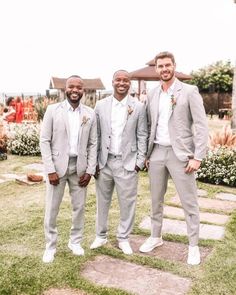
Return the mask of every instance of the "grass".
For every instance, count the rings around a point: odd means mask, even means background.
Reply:
[[[151,257],[136,255],[128,257],[124,255],[115,247],[111,246],[115,244],[115,235],[119,217],[118,203],[116,196],[114,196],[109,215],[110,233],[109,239],[112,244],[92,252],[89,247],[94,238],[95,230],[96,201],[94,179],[88,189],[85,217],[85,228],[83,244],[85,251],[85,257],[74,257],[67,249],[71,219],[71,210],[69,194],[67,189],[63,200],[58,218],[58,226],[59,236],[57,256],[53,264],[46,265],[41,262],[42,254],[45,246],[43,228],[45,184],[30,186],[20,185],[13,181],[0,184],[0,214],[1,218],[0,231],[0,295],[38,295],[51,288],[68,288],[81,290],[88,294],[109,295],[130,294],[122,290],[100,287],[83,278],[80,273],[85,263],[92,260],[98,255],[102,254],[166,271],[185,277],[191,278],[193,282],[189,295],[234,295],[236,288],[236,212],[231,214],[229,222],[226,226],[226,234],[223,241],[201,241],[200,245],[213,247],[212,253],[207,259],[205,263],[195,267],[190,267],[182,263]],[[138,226],[142,219],[150,213],[150,203],[147,173],[141,172],[139,182],[139,188],[134,233],[141,235],[149,235],[147,231],[141,230]],[[8,160],[0,162],[0,173],[17,173],[22,174],[26,172],[24,166],[31,163],[40,162],[40,157],[21,157],[9,155]],[[228,192],[235,193],[235,189],[222,186],[215,186],[199,182],[198,187],[208,191],[209,196],[213,198],[217,192]],[[176,235],[164,235],[165,240],[187,243],[187,239]],[[173,183],[169,180],[166,202],[176,193]]]

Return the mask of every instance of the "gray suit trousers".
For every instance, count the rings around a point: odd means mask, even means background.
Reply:
[[[187,163],[179,160],[174,153],[172,147],[166,147],[155,144],[154,148],[151,155],[150,160],[149,172],[150,188],[152,203],[151,226],[151,233],[152,237],[160,237],[161,235],[163,216],[163,210],[164,196],[167,188],[169,174],[173,180],[177,191],[179,195],[184,212],[187,225],[187,230],[189,241],[189,245],[194,246],[198,245],[199,235],[199,208],[197,198],[197,187],[194,173],[188,174],[184,172]]]
[[[60,178],[60,183],[56,186],[51,185],[47,178],[46,189],[46,197],[44,225],[46,244],[46,249],[52,249],[56,248],[57,238],[57,231],[56,222],[57,216],[59,212],[59,208],[63,198],[66,183],[68,183],[70,196],[71,196],[72,214],[72,224],[70,238],[71,243],[75,244],[79,243],[82,239],[83,232],[84,226],[84,209],[86,194],[86,188],[79,187],[78,182],[78,176],[76,172],[76,164],[77,158],[70,158],[68,168],[66,174]]]
[[[101,169],[98,179],[96,181],[97,209],[96,226],[96,233],[97,237],[103,238],[107,238],[108,224],[108,214],[112,199],[112,196],[115,186],[117,193],[120,210],[120,220],[119,225],[117,229],[117,237],[118,241],[123,241],[128,240],[128,237],[132,230],[134,222],[135,216],[135,211],[137,194],[138,174],[134,171],[128,171],[124,169],[121,157],[109,155],[107,163],[104,168]]]

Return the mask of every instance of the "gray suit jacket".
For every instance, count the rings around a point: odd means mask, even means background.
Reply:
[[[208,138],[208,125],[202,98],[196,86],[183,83],[176,79],[174,91],[174,96],[176,103],[172,108],[169,119],[168,128],[172,147],[179,160],[186,161],[190,158],[202,159],[206,154]],[[148,93],[148,97],[147,108],[148,122],[149,140],[147,158],[149,158],[152,152],[158,123],[159,103],[161,89],[161,85],[159,85]]]
[[[144,165],[144,161],[146,157],[147,145],[147,119],[145,109],[145,105],[140,102],[135,98],[131,96],[128,96],[127,105],[127,118],[122,135],[122,141],[121,145],[122,151],[122,159],[124,168],[129,171],[134,171],[136,165],[142,169]],[[103,168],[106,164],[108,157],[109,149],[110,145],[111,127],[111,120],[112,100],[113,96],[109,96],[97,102],[95,108],[95,112],[97,117],[98,131],[98,157],[99,169]],[[133,110],[131,114],[128,113],[128,106]]]
[[[46,174],[56,172],[61,177],[65,175],[68,167],[69,155],[69,140],[70,134],[66,101],[54,104],[48,106],[42,122],[40,138],[40,144],[41,152]],[[77,123],[80,124],[78,145],[77,172],[78,176],[80,176],[86,172],[94,175],[97,161],[97,129],[96,118],[94,110],[80,103],[80,121]]]

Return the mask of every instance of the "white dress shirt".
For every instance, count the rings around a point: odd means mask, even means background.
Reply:
[[[70,148],[69,151],[69,155],[70,157],[74,157],[78,155],[78,141],[80,125],[80,106],[79,106],[75,109],[70,105],[68,101],[67,102],[68,118],[70,134],[69,143]]]
[[[110,144],[109,153],[113,154],[114,155],[121,155],[121,146],[122,134],[127,118],[128,113],[127,112],[127,95],[125,98],[120,101],[113,97],[112,101],[111,122],[111,140]]]
[[[173,95],[173,92],[175,81],[165,93],[162,89],[161,91],[159,101],[159,116],[157,128],[156,132],[156,136],[154,142],[155,143],[166,146],[170,146],[171,144],[168,127],[168,123],[172,108],[171,95]]]

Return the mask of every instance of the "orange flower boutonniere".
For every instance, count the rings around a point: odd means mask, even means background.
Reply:
[[[85,116],[84,117],[83,115],[82,120],[81,126],[85,125],[85,124],[91,119]]]
[[[173,110],[176,105],[177,102],[175,97],[173,96],[175,95],[171,95],[171,99],[172,109]]]

